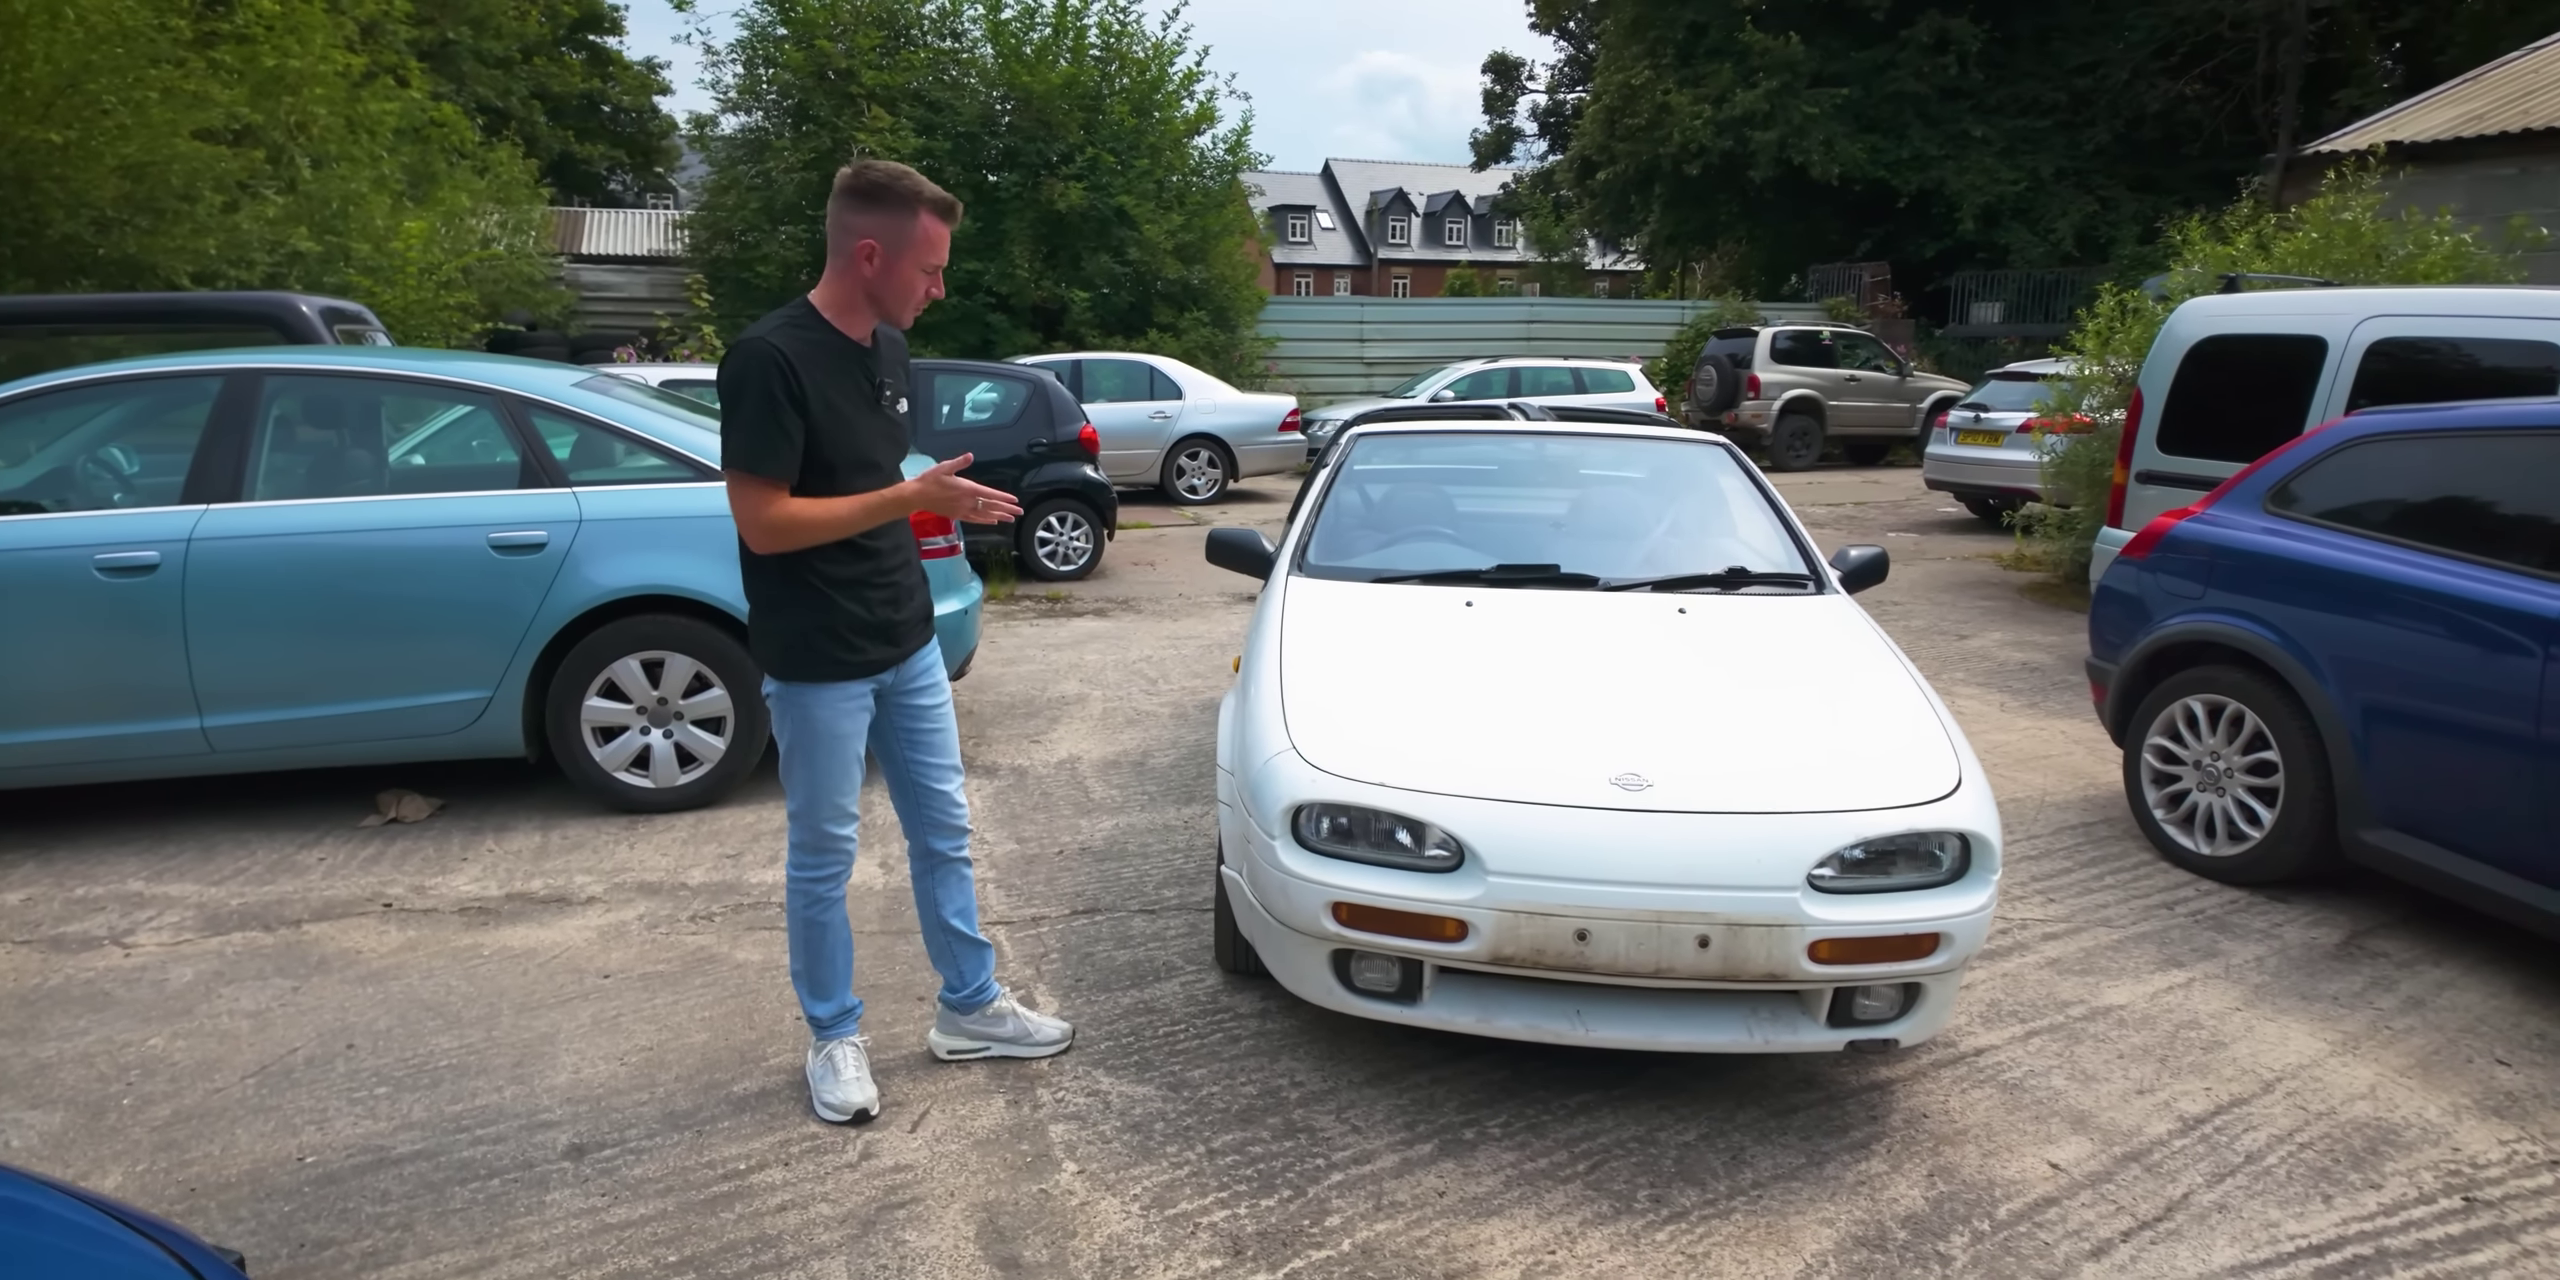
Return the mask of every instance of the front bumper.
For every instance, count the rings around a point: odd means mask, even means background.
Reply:
[[[1919,1044],[1939,1034],[1951,1017],[1965,962],[1979,948],[1990,924],[1990,911],[1935,925],[1953,941],[1931,959],[1906,965],[1862,966],[1808,980],[1776,981],[1633,979],[1491,963],[1444,954],[1444,948],[1354,932],[1323,919],[1324,934],[1309,934],[1282,922],[1233,866],[1221,870],[1238,924],[1276,980],[1300,999],[1344,1014],[1411,1026],[1522,1041],[1598,1048],[1701,1053],[1804,1053]],[[1409,1002],[1364,994],[1343,984],[1333,956],[1346,948],[1421,959],[1425,974],[1419,995]],[[1710,956],[1721,946],[1762,956],[1790,949],[1800,960],[1807,931],[1791,927],[1649,921],[1650,931],[1711,936]],[[1836,988],[1884,982],[1917,988],[1907,1011],[1886,1023],[1846,1027],[1830,1025],[1828,1015]],[[1624,926],[1630,922],[1558,916],[1532,920],[1530,930],[1541,934]],[[1471,936],[1485,941],[1518,932],[1497,919]],[[1295,915],[1303,901],[1281,908]]]

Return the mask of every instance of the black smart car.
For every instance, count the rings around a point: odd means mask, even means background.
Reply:
[[[1019,364],[918,357],[912,362],[919,402],[913,407],[914,449],[938,460],[975,455],[964,476],[1014,495],[1025,512],[1018,521],[1000,525],[962,525],[974,553],[1007,546],[1025,575],[1052,581],[1084,578],[1100,563],[1105,543],[1117,533],[1118,502],[1114,488],[1098,469],[1099,438],[1074,396],[1053,375]]]
[[[76,365],[111,359],[203,349],[282,345],[392,345],[392,337],[370,309],[347,300],[298,293],[249,291],[0,296],[0,382]]]

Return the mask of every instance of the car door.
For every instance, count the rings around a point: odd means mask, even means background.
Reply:
[[[1581,390],[1578,402],[1601,408],[1651,412],[1656,408],[1652,396],[1639,396],[1633,374],[1627,369],[1592,365],[1576,367]]]
[[[1052,427],[1047,418],[1046,397],[1039,395],[1032,377],[920,362],[917,370],[922,384],[914,447],[940,462],[969,453],[974,460],[962,476],[1018,496],[1030,470],[1050,455]]]
[[[2349,335],[2339,378],[2334,379],[2320,419],[2324,421],[2364,409],[2399,404],[2434,403],[2560,394],[2560,321],[2466,317],[2386,316],[2363,320]]]
[[[1522,365],[1514,370],[1517,398],[1550,403],[1572,403],[1582,395],[1580,385],[1572,368],[1559,365]]]
[[[104,379],[27,394],[0,405],[0,638],[0,771],[206,753],[190,675],[182,610],[191,533],[205,511],[203,490],[214,471],[218,418],[237,404],[222,395],[228,379],[215,373]]]
[[[1810,388],[1822,396],[1830,426],[1853,426],[1858,413],[1845,372],[1838,367],[1839,351],[1831,331],[1819,329],[1781,329],[1771,332],[1764,394],[1773,400],[1788,389]]]
[[[1181,427],[1186,411],[1179,387],[1152,366],[1136,360],[1115,358],[1084,358],[1076,361],[1076,393],[1101,441],[1100,468],[1114,481],[1136,484],[1155,482],[1163,454]]]
[[[1834,422],[1872,430],[1908,430],[1914,423],[1913,407],[1906,399],[1905,364],[1881,340],[1862,332],[1836,331],[1832,334],[1845,390],[1842,399],[1835,403]]]
[[[189,652],[207,739],[218,753],[450,735],[471,725],[485,711],[580,527],[574,494],[552,485],[493,394],[478,388],[378,376],[270,372],[262,380],[249,426],[241,501],[210,508],[192,536],[186,603]]]
[[[2554,771],[2545,681],[2560,623],[2560,497],[2548,480],[2560,472],[2560,426],[2549,432],[2415,433],[2353,442],[2311,462],[2270,492],[2265,506],[2300,538],[2294,548],[2251,569],[2242,557],[2230,582],[2217,564],[2215,586],[2271,603],[2285,629],[2325,673],[2357,755],[2365,798],[2377,824],[2528,879],[2560,886],[2551,855]]]
[[[1430,395],[1429,399],[1434,403],[1506,400],[1517,397],[1514,366],[1499,366],[1476,370],[1457,377]]]

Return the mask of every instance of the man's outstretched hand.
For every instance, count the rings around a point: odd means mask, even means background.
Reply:
[[[974,454],[964,454],[936,465],[907,482],[918,508],[965,523],[992,524],[1018,517],[1022,510],[1014,498],[1005,492],[962,478],[958,473],[973,463]]]

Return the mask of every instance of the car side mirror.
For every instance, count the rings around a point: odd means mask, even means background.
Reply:
[[[1431,402],[1438,403],[1454,402],[1458,399],[1454,389],[1444,388],[1433,394],[1430,398]]]
[[[1885,582],[1890,569],[1889,554],[1884,547],[1868,544],[1842,546],[1828,561],[1838,575],[1842,589],[1849,594],[1856,594]]]
[[[1236,527],[1220,527],[1209,530],[1205,547],[1206,560],[1212,565],[1260,580],[1267,580],[1276,565],[1276,548],[1265,535],[1256,530]]]

